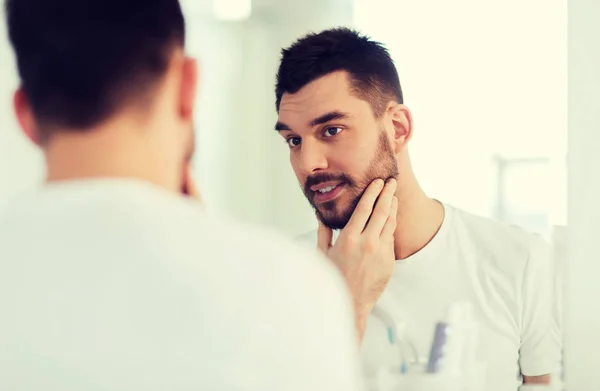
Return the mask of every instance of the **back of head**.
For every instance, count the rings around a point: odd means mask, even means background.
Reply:
[[[379,117],[385,110],[387,105],[390,101],[403,104],[403,96],[397,71],[387,49],[381,44],[348,28],[334,28],[316,34],[312,33],[301,38],[288,48],[283,50],[276,83],[276,107],[278,112],[283,93],[294,94],[311,82],[333,72],[344,71],[348,73],[355,94],[360,98],[370,103],[375,115]]]
[[[149,96],[152,85],[166,70],[172,50],[183,45],[185,32],[183,15],[178,0],[6,0],[6,10],[10,40],[14,48],[23,91],[29,102],[37,123],[40,140],[48,139],[56,130],[85,130],[100,124],[122,107],[133,102],[142,104]]]

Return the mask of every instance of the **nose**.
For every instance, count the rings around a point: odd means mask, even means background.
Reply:
[[[318,142],[308,139],[310,140],[303,140],[300,150],[299,159],[299,164],[301,171],[307,175],[309,175],[321,170],[324,170],[328,168],[327,159],[322,146]]]

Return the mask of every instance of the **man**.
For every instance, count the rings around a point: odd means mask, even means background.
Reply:
[[[0,390],[357,390],[361,389],[354,318],[344,282],[328,262],[271,235],[207,216],[195,201],[181,195],[196,193],[186,179],[193,146],[192,118],[196,88],[196,63],[184,55],[184,21],[178,0],[6,0],[9,35],[16,55],[21,85],[14,98],[15,111],[24,133],[43,149],[47,166],[47,183],[40,190],[15,202],[0,218]]]
[[[428,357],[436,322],[443,320],[448,307],[454,302],[471,302],[480,325],[478,359],[487,363],[487,383],[496,390],[517,389],[521,376],[525,383],[549,383],[549,373],[554,371],[560,346],[551,316],[552,286],[552,266],[547,245],[539,237],[474,216],[428,197],[420,187],[411,168],[408,145],[413,133],[413,122],[410,110],[405,106],[397,71],[386,49],[381,45],[351,30],[340,28],[307,35],[283,51],[276,84],[277,131],[289,143],[291,164],[307,198],[317,213],[319,230],[304,237],[316,243],[342,271],[353,294],[359,327],[363,336],[362,349],[367,370],[372,374],[381,366],[399,364],[397,348],[389,345],[386,329],[390,322],[406,322],[406,338],[412,341],[421,357]],[[388,252],[388,245],[375,239],[362,239],[347,225],[359,214],[366,213],[359,205],[360,199],[392,177],[380,198],[394,194],[398,201],[393,250]],[[380,254],[367,262],[361,255],[366,252]],[[339,236],[333,245],[332,230],[339,230]]]

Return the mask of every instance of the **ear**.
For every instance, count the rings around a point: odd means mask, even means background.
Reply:
[[[19,87],[14,94],[13,101],[13,105],[16,117],[23,132],[33,143],[39,146],[41,142],[40,139],[38,129],[33,110],[25,93],[21,87]]]
[[[391,104],[388,110],[392,123],[393,135],[392,144],[395,153],[398,153],[405,148],[412,137],[413,129],[413,124],[412,115],[409,109],[404,104]]]
[[[185,57],[182,68],[182,75],[180,95],[180,109],[183,119],[192,121],[193,117],[193,111],[195,103],[198,78],[198,69],[196,60],[191,58]]]

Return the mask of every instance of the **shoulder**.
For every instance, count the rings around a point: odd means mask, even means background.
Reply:
[[[231,270],[236,270],[241,274],[246,273],[256,278],[251,284],[257,284],[260,279],[268,285],[274,284],[286,290],[302,288],[306,296],[305,285],[309,283],[317,296],[332,289],[344,292],[345,285],[337,270],[317,249],[312,243],[299,241],[266,227],[241,222],[221,216],[215,216],[195,208],[186,207],[190,218],[194,216],[192,226],[186,232],[197,232],[189,235],[187,241],[194,244],[197,252],[206,253],[210,247],[211,253],[220,255],[222,267]],[[198,232],[203,232],[206,240],[199,240]],[[313,241],[316,243],[316,232]]]
[[[539,234],[532,233],[520,227],[501,223],[488,218],[475,215],[459,209],[453,209],[453,231],[457,240],[469,246],[485,259],[489,260],[502,269],[513,272],[523,271],[531,261],[535,262],[541,259],[549,263],[551,256],[551,248],[547,241]]]
[[[545,240],[541,235],[530,232],[518,226],[503,223],[484,217],[472,214],[462,210],[454,208],[453,213],[453,218],[454,228],[459,235],[462,234],[469,236],[477,243],[495,249],[503,248],[511,251],[528,253],[531,249],[547,244]]]
[[[300,244],[305,246],[307,245],[313,248],[317,246],[318,242],[318,230],[316,229],[304,233],[295,237],[295,241]],[[335,242],[339,236],[340,232],[339,230],[333,230],[333,242]]]

